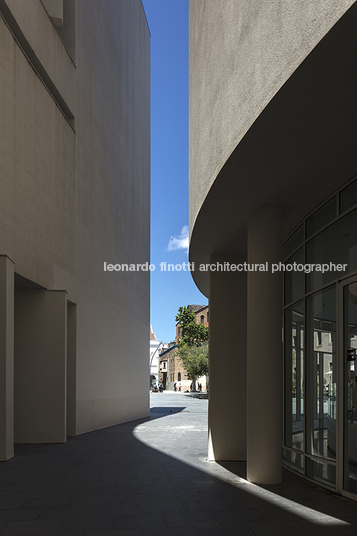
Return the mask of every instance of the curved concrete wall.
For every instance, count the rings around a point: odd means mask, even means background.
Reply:
[[[224,263],[247,261],[258,266],[275,263],[282,258],[281,241],[303,218],[335,190],[356,175],[357,163],[355,144],[357,133],[357,109],[355,104],[357,87],[357,3],[351,0],[338,2],[331,0],[190,0],[190,260],[197,266],[192,275],[198,287],[210,299],[210,365],[209,458],[217,460],[247,460],[247,479],[257,483],[278,483],[281,479],[282,397],[281,292],[282,274],[251,270],[247,273],[225,272]],[[234,303],[235,338],[228,337],[222,323]],[[231,372],[228,386],[224,366],[228,358]],[[213,263],[211,270],[199,270],[201,263]]]
[[[214,0],[190,0],[190,228],[191,232],[202,204],[223,165],[259,115],[309,53],[356,0],[298,0]]]

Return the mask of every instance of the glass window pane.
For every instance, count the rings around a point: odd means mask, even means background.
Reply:
[[[284,465],[293,469],[303,474],[304,470],[304,456],[298,452],[294,451],[291,451],[287,449],[283,448],[283,463]]]
[[[357,368],[356,364],[357,346],[357,283],[353,283],[345,287],[344,292],[344,394],[344,489],[352,493],[357,493]]]
[[[357,180],[353,182],[348,186],[340,192],[340,207],[341,213],[342,213],[347,210],[353,206],[357,204]]]
[[[284,301],[285,305],[297,300],[303,296],[304,292],[304,271],[293,271],[286,271],[284,274]],[[303,247],[298,252],[287,260],[285,264],[292,264],[295,262],[298,264],[304,264]]]
[[[307,238],[312,235],[331,221],[336,217],[336,197],[334,197],[326,203],[306,220],[306,234]]]
[[[303,231],[303,223],[290,237],[283,245],[283,249],[282,253],[283,255],[283,259],[285,259],[293,253],[298,247],[302,245],[304,240]]]
[[[285,334],[284,338],[285,342],[285,364],[284,368],[285,380],[285,403],[284,444],[289,447],[303,450],[304,440],[304,432],[303,428],[304,416],[303,383],[303,377],[304,365],[303,361],[304,345],[304,325],[303,300],[285,310]]]
[[[343,276],[353,271],[357,270],[357,210],[354,210],[323,231],[307,243],[307,264],[327,265],[331,268],[339,264],[346,264],[345,271],[340,271],[329,269],[323,272],[314,270],[307,274],[307,287],[308,291],[316,289],[339,277]]]
[[[336,487],[336,467],[332,464],[319,460],[307,458],[306,460],[307,472],[307,476],[319,482],[326,484],[330,486]]]
[[[330,459],[335,459],[336,451],[336,289],[334,285],[307,298],[307,330],[306,395],[305,399],[306,409],[306,432],[307,442],[306,447],[309,454]]]

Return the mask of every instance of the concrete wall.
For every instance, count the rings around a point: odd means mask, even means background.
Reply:
[[[14,259],[16,273],[45,289],[66,291],[70,304],[75,304],[75,318],[68,329],[72,331],[69,340],[72,370],[76,377],[69,390],[70,434],[78,433],[148,415],[149,272],[103,272],[103,263],[145,263],[149,258],[150,140],[150,37],[141,0],[99,0],[73,1],[72,11],[64,9],[62,37],[66,38],[66,26],[75,31],[75,43],[70,43],[70,55],[44,5],[49,11],[59,3],[36,0],[0,0],[0,10],[8,25],[0,17],[0,69],[4,75],[0,90],[0,174],[4,178],[0,203],[0,250]],[[72,13],[74,20],[66,20],[66,13]]]
[[[355,103],[357,76],[354,66],[356,62],[356,44],[357,2],[302,1],[298,3],[284,0],[240,2],[197,2],[193,0],[190,7],[190,262],[209,263],[210,256],[218,254],[247,255],[247,228],[249,215],[262,207],[278,207],[283,213],[283,237],[287,236],[302,219],[329,195],[356,174],[356,154],[353,141],[357,133],[357,110]],[[202,293],[209,295],[209,278],[207,273],[195,270],[193,277]]]
[[[76,58],[77,72],[76,157],[76,257],[79,268],[76,285],[72,283],[70,273],[61,266],[55,268],[56,286],[69,290],[69,298],[77,304],[77,400],[78,407],[77,430],[79,432],[148,414],[149,272],[103,272],[103,261],[118,263],[145,263],[150,257],[149,241],[150,157],[149,129],[150,125],[150,91],[149,34],[141,1],[122,2],[89,0],[85,3],[77,2],[77,29]]]
[[[190,228],[191,232],[201,206],[217,175],[228,158],[262,111],[305,58],[352,4],[356,0],[298,0],[275,0],[271,1],[257,0],[216,0],[190,0],[190,135],[192,142],[190,146]]]
[[[16,289],[15,296],[15,331],[14,344],[15,376],[14,389],[15,443],[52,443],[65,442],[67,435],[66,410],[67,356],[67,297],[65,291],[49,291],[38,289],[22,289]]]
[[[0,460],[7,460],[13,457],[14,453],[14,409],[13,405],[14,397],[14,265],[11,259],[2,255],[0,259],[0,365]]]
[[[357,133],[357,109],[355,105],[357,84],[356,62],[357,58],[357,3],[352,0],[337,2],[330,0],[270,0],[190,0],[190,262],[207,263],[213,258],[239,257],[252,263],[280,262],[282,241],[304,217],[338,188],[355,176],[357,167],[355,144]],[[209,412],[210,441],[209,456],[215,459],[243,459],[247,453],[247,479],[259,483],[278,483],[281,478],[282,343],[281,336],[282,303],[280,274],[248,271],[246,287],[246,304],[240,299],[241,316],[246,315],[247,324],[230,338],[237,339],[243,353],[234,353],[232,342],[224,343],[227,330],[221,319],[224,310],[232,311],[232,301],[245,293],[241,274],[210,273],[196,270],[192,275],[198,287],[210,300],[210,374],[211,392]],[[233,389],[221,395],[224,383],[222,372],[227,368],[234,370],[238,379],[248,378],[239,401]],[[234,417],[226,418],[229,406]]]

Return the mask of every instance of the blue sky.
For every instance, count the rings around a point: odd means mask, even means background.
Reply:
[[[197,289],[188,271],[165,272],[160,270],[160,263],[180,264],[188,262],[188,127],[188,0],[142,0],[151,33],[151,263],[157,267],[151,274],[151,322],[155,335],[160,341],[169,342],[175,338],[175,316],[179,306],[191,304],[206,304],[207,300]]]

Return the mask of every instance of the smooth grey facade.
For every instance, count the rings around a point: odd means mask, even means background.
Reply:
[[[210,359],[209,456],[217,460],[247,460],[247,479],[262,483],[275,483],[281,479],[282,445],[286,464],[306,477],[335,488],[345,494],[354,493],[346,484],[345,466],[349,466],[353,457],[346,447],[352,436],[343,435],[343,429],[349,429],[345,421],[351,399],[347,379],[354,369],[345,370],[343,365],[348,344],[344,326],[350,325],[342,288],[347,285],[347,278],[355,275],[353,243],[336,249],[354,226],[342,217],[354,209],[354,203],[342,207],[341,196],[345,186],[352,185],[357,172],[356,143],[357,108],[354,101],[357,88],[356,48],[357,5],[353,0],[339,2],[320,0],[228,1],[190,0],[190,259],[197,266],[203,263],[288,263],[286,249],[290,246],[290,256],[299,253],[302,263],[325,259],[334,252],[336,263],[347,262],[349,268],[326,282],[305,289],[295,277],[281,272],[246,271],[230,273],[195,270],[192,274],[197,286],[210,300]],[[334,311],[340,310],[338,319],[321,317],[314,294],[332,283],[338,296]],[[328,397],[337,396],[337,410],[335,453],[331,458],[325,452],[334,450],[332,424],[326,424],[330,413],[322,399],[324,386]],[[321,212],[317,213],[327,200],[335,207],[308,235],[308,221],[319,220]],[[302,403],[296,392],[296,363],[298,352],[300,356]],[[330,350],[325,352],[313,345],[313,336],[322,337],[330,341]],[[306,320],[298,325],[304,345],[297,347],[296,323],[301,307]],[[332,395],[334,360],[339,363],[338,394]],[[285,362],[283,358],[282,321],[284,311],[291,325],[285,333]],[[285,432],[288,425],[292,434],[304,432],[298,449]],[[234,332],[220,320],[227,310],[231,310]],[[229,362],[230,375],[218,374],[218,362]],[[324,240],[316,237],[330,227],[334,239]],[[288,459],[287,451],[302,459],[300,466]],[[325,478],[332,466],[337,473],[336,480]],[[294,245],[295,229],[301,229],[302,237]],[[327,331],[327,322],[336,322],[334,330]],[[340,217],[345,224],[332,228]],[[300,414],[301,430],[295,421]],[[231,303],[240,304],[234,312]]]
[[[0,123],[1,224],[0,229],[1,275],[1,339],[0,460],[13,456],[13,442],[60,442],[72,435],[148,415],[149,276],[147,272],[104,272],[104,263],[144,263],[149,259],[150,175],[150,36],[141,0],[25,0],[0,0]]]

